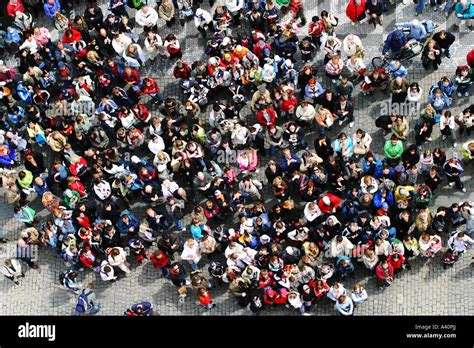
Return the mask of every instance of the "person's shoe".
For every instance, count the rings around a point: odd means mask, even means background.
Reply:
[[[13,282],[17,285],[19,285],[19,281],[15,281]]]
[[[343,122],[344,121],[340,120],[338,122],[339,126],[342,126]]]
[[[310,313],[306,313],[306,312],[301,315],[306,316],[311,316],[311,314]]]
[[[449,187],[454,187],[455,183],[454,182],[450,182],[449,185]]]
[[[419,17],[418,16],[422,13],[417,12],[416,11],[415,16]]]
[[[463,193],[467,192],[467,190],[464,186],[461,190]]]
[[[351,128],[354,126],[354,122],[350,122],[349,125],[350,129]]]
[[[38,269],[39,267],[39,265],[35,263],[34,263],[30,266],[34,269]]]
[[[456,148],[457,147],[457,143],[453,143],[453,147]]]
[[[447,12],[445,12],[445,16],[446,18],[449,17],[449,13]]]
[[[430,137],[426,139],[427,141],[431,142],[433,140],[432,137]]]
[[[433,11],[435,11],[435,12],[439,9],[435,6],[432,7]]]
[[[457,93],[458,98],[461,98],[462,97],[462,93],[460,92]]]
[[[444,134],[442,137],[442,140],[446,140],[446,136]]]
[[[179,231],[181,232],[185,232],[186,230],[185,226],[184,228]]]
[[[469,92],[467,90],[464,94],[465,97],[468,97],[469,96]]]
[[[451,54],[448,52],[446,52],[445,55],[449,60],[451,58]]]
[[[22,272],[21,277],[25,277],[25,274],[23,273]]]
[[[0,238],[0,243],[7,243],[8,240],[6,238],[2,238],[1,240]]]

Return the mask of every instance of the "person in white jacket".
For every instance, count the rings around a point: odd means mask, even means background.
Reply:
[[[457,146],[457,141],[455,131],[456,124],[455,122],[455,118],[451,111],[447,110],[443,114],[440,119],[440,124],[439,122],[440,130],[440,131],[442,135],[442,140],[446,140],[446,136],[450,136],[454,148],[458,147]]]
[[[313,123],[316,115],[316,111],[314,107],[309,101],[310,100],[303,100],[299,106],[296,109],[295,115],[297,120],[301,126],[312,126]]]
[[[105,281],[114,281],[117,279],[117,275],[116,277],[113,267],[107,262],[109,261],[103,260],[101,264],[99,273],[102,280]]]
[[[373,140],[370,134],[366,132],[361,129],[359,129],[354,133],[353,138],[354,154],[359,155],[364,155],[368,152],[370,151],[370,146]]]
[[[304,215],[306,220],[311,223],[311,222],[315,221],[318,217],[322,215],[322,213],[320,209],[316,203],[314,202],[308,202],[305,206],[304,211]]]
[[[98,179],[94,182],[93,189],[95,194],[99,200],[104,201],[110,197],[112,192],[111,191],[111,187],[109,183],[105,180],[102,180]]]
[[[449,238],[448,242],[448,246],[451,250],[455,251],[460,254],[463,254],[467,248],[467,245],[472,244],[470,245],[474,244],[474,240],[461,231],[454,234]]]
[[[117,54],[118,55],[122,57],[127,47],[132,43],[132,39],[125,35],[121,33],[115,35],[112,41],[112,46]]]
[[[126,259],[126,254],[123,248],[119,247],[113,247],[115,248],[110,248],[106,250],[107,255],[108,253],[108,258],[107,260],[111,266],[120,268],[124,273],[125,271],[125,276],[127,276],[130,274],[130,270],[128,267],[129,265]]]
[[[14,259],[6,259],[2,268],[2,274],[8,279],[12,281],[17,285],[19,285],[19,281],[16,279],[19,277],[23,277],[25,276],[23,272],[22,273],[22,268],[20,263],[18,260]]]
[[[352,300],[349,296],[343,295],[342,295],[337,299],[335,307],[342,316],[349,316],[353,315],[354,308],[354,304]]]
[[[329,257],[333,257],[336,258],[340,256],[351,256],[351,252],[354,247],[353,243],[349,241],[346,237],[342,236],[336,236],[331,240],[330,244],[330,248],[329,250],[330,254]]]
[[[183,260],[187,260],[189,263],[193,271],[199,270],[199,268],[198,264],[201,258],[199,243],[197,242],[193,239],[189,239],[184,245],[182,254],[181,255],[181,259]]]
[[[149,31],[146,33],[146,37],[144,43],[144,48],[145,46],[144,52],[148,59],[152,60],[150,61],[155,61],[156,57],[159,55],[165,55],[163,41],[161,37],[157,32]]]
[[[135,16],[135,20],[138,25],[142,26],[144,31],[146,32],[151,31],[157,29],[157,25],[158,19],[159,17],[157,11],[153,8],[146,4],[141,7],[141,9],[136,12]]]
[[[320,47],[321,51],[325,54],[324,60],[324,64],[326,64],[330,60],[332,56],[337,55],[339,55],[342,48],[342,44],[340,40],[333,36],[329,36],[324,40],[326,41],[322,42]]]
[[[344,52],[347,56],[349,58],[356,54],[358,51],[360,55],[364,50],[364,48],[361,40],[357,35],[353,34],[349,34],[344,38],[343,43],[343,50]]]
[[[197,29],[201,34],[204,38],[207,37],[207,32],[208,28],[213,34],[214,30],[213,19],[210,13],[202,8],[198,8],[194,16],[194,23]]]
[[[225,6],[228,10],[232,16],[234,25],[236,25],[239,29],[241,26],[240,18],[241,12],[241,11],[244,7],[245,3],[244,0],[226,0],[225,2]]]
[[[338,283],[334,283],[330,288],[330,289],[327,294],[327,297],[333,301],[336,302],[339,297],[344,295],[345,296],[347,292],[343,285],[343,284]]]

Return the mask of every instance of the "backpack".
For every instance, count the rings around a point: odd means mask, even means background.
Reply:
[[[78,301],[75,308],[76,312],[80,313],[84,313],[88,307],[88,300],[87,296],[83,293],[80,293],[82,294],[78,297]]]
[[[60,273],[59,277],[59,281],[60,285],[65,286],[66,286],[65,283],[65,279],[66,277],[69,273],[69,271],[65,271],[65,272]]]

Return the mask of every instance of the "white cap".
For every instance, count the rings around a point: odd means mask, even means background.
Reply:
[[[420,24],[418,19],[413,19],[411,25],[412,23],[412,26],[416,27]]]
[[[331,201],[330,203],[330,200],[328,196],[324,196],[323,199],[322,198],[324,204],[326,205],[330,205]]]
[[[132,156],[131,159],[132,163],[137,164],[141,162],[140,158],[136,156]]]

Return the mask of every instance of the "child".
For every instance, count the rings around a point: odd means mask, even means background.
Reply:
[[[141,264],[143,263],[143,260],[148,258],[146,251],[146,249],[141,240],[137,238],[134,238],[130,239],[129,244],[130,248],[134,255],[138,263]]]
[[[210,294],[207,290],[203,288],[199,288],[198,293],[198,298],[200,302],[204,307],[207,310],[214,309],[212,308],[216,307],[216,304],[212,303],[212,300]]]

